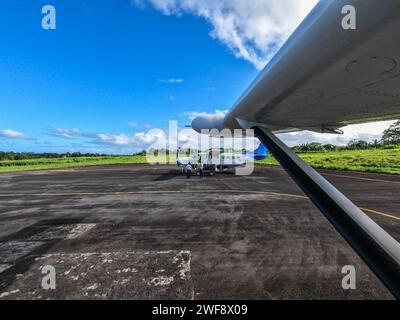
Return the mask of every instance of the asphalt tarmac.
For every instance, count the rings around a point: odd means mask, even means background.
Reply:
[[[117,165],[0,174],[0,299],[393,299],[388,291],[281,168],[265,166],[257,167],[253,175],[244,177],[224,173],[213,176],[185,178],[175,166]],[[332,171],[319,171],[400,242],[400,177],[387,175]],[[355,266],[356,273],[356,290],[342,289],[342,268],[347,265]],[[55,289],[45,287],[54,280],[45,277],[54,271]]]

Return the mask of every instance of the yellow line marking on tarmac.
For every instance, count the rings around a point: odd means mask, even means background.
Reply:
[[[399,221],[400,221],[400,217],[378,211],[373,210],[365,208],[360,208],[361,210],[378,215],[393,219]]]
[[[322,172],[318,172],[320,175],[325,176],[331,176],[345,178],[360,180],[367,181],[379,182],[388,183],[400,184],[400,181],[387,180],[372,178],[367,178],[356,176],[339,174],[327,173]],[[285,173],[285,170],[283,168],[279,167],[279,170],[284,171]],[[355,172],[358,173],[364,173],[362,172]],[[378,175],[379,175],[379,173],[375,173]],[[317,171],[319,170],[317,169],[316,169]]]
[[[118,195],[140,195],[163,194],[175,194],[179,193],[186,194],[196,194],[201,193],[206,194],[223,193],[227,194],[229,193],[256,194],[274,196],[282,196],[299,199],[308,200],[310,199],[306,196],[275,192],[260,191],[244,190],[236,190],[231,190],[156,190],[124,192],[86,192],[74,193],[70,192],[64,193],[29,193],[11,194],[13,193],[5,194],[0,194],[0,198],[13,197],[27,197],[31,196],[36,197],[68,196],[95,196]],[[378,215],[400,221],[400,217],[392,214],[385,213],[378,211],[366,208],[359,208],[362,210],[373,214]]]

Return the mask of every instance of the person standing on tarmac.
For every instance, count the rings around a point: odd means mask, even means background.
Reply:
[[[201,179],[204,175],[204,165],[201,161],[199,164],[199,173]]]
[[[190,179],[192,171],[192,166],[190,162],[186,165],[187,180],[188,179]]]

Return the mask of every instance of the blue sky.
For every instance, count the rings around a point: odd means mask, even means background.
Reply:
[[[86,133],[132,134],[149,126],[165,128],[169,119],[186,120],[177,118],[188,111],[212,111],[216,109],[229,107],[257,74],[257,70],[249,63],[235,58],[223,45],[209,37],[209,26],[204,21],[189,16],[177,18],[165,16],[150,8],[140,10],[128,1],[81,1],[77,0],[51,1],[57,11],[57,30],[44,31],[41,27],[41,8],[50,1],[37,1],[15,0],[2,3],[0,30],[0,130],[8,129],[22,132],[25,136],[37,140],[5,139],[0,140],[0,149],[20,151],[59,151],[91,149],[110,151],[105,146],[92,144],[90,138],[65,139],[54,137],[55,129],[77,129]],[[169,79],[181,79],[183,82],[169,83]]]
[[[207,0],[201,2],[181,0],[45,0],[14,0],[2,2],[0,23],[0,151],[62,152],[73,151],[111,153],[129,153],[145,148],[149,140],[146,134],[149,128],[167,128],[169,120],[178,120],[181,127],[190,123],[190,114],[196,112],[210,112],[229,109],[256,76],[261,68],[315,3],[316,0],[286,1],[296,3],[291,17],[273,32],[264,32],[265,28],[256,28],[248,24],[249,18],[260,14],[257,5],[268,6],[264,20],[275,26],[281,24],[274,15],[275,5],[269,0],[258,0],[249,5],[248,16],[243,16],[240,9],[247,2],[238,0],[229,3],[223,0],[216,4]],[[52,4],[57,10],[57,30],[44,30],[41,25],[42,6]],[[236,23],[230,24],[232,16]]]

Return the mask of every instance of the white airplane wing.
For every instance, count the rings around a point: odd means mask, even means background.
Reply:
[[[322,0],[307,17],[225,117],[199,117],[193,121],[193,128],[198,131],[204,129],[243,128],[248,123],[261,123],[274,132],[298,130],[310,130],[320,132],[330,132],[334,129],[350,124],[381,120],[396,119],[400,118],[400,0]],[[342,26],[342,19],[346,16],[341,11],[345,5],[352,5],[356,10],[356,30],[345,30]]]

